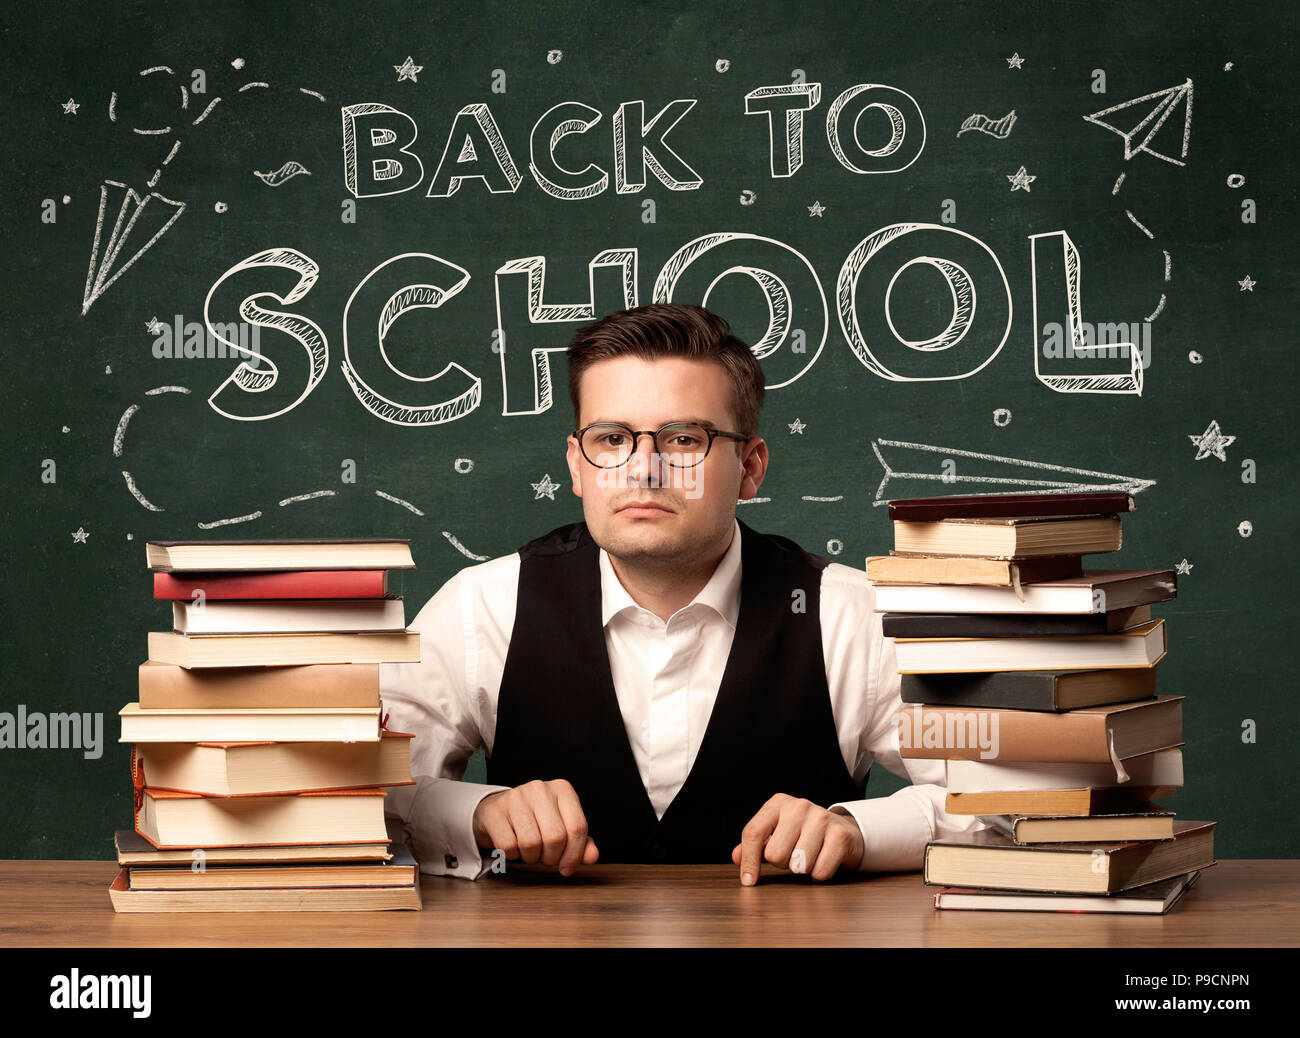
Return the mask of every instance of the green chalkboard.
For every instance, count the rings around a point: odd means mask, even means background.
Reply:
[[[0,747],[7,802],[0,858],[105,858],[131,814],[126,748],[117,743],[117,710],[132,699],[148,630],[166,628],[166,608],[152,600],[142,547],[148,538],[409,536],[418,569],[402,579],[409,616],[457,570],[582,516],[565,474],[564,437],[572,427],[564,346],[585,319],[636,302],[708,302],[761,354],[769,386],[762,426],[773,460],[759,499],[738,505],[742,520],[854,567],[892,542],[883,502],[892,497],[1058,485],[1128,487],[1138,501],[1110,567],[1181,567],[1160,689],[1185,695],[1187,785],[1172,804],[1183,817],[1217,819],[1220,857],[1292,857],[1300,843],[1274,813],[1293,798],[1295,517],[1293,286],[1296,18],[1287,4],[1260,11],[1207,3],[643,3],[119,5],[79,1],[6,13],[4,375],[6,548],[0,714],[71,712],[103,715],[99,750]],[[244,371],[206,324],[257,333],[262,366]],[[381,313],[395,295],[409,304],[379,338]],[[898,787],[876,768],[873,796]]]

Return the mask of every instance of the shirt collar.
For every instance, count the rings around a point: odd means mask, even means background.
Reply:
[[[738,523],[733,517],[733,532],[730,544],[707,583],[686,608],[699,604],[710,607],[730,625],[734,631],[738,620],[741,576],[741,534]],[[601,627],[607,626],[613,617],[629,609],[650,616],[654,616],[635,602],[619,579],[605,549],[599,548],[599,554],[602,600]],[[662,623],[658,617],[653,617],[657,623]]]

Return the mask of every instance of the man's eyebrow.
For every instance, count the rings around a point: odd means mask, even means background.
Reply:
[[[682,424],[697,424],[709,429],[716,428],[716,423],[709,419],[688,416],[686,417],[676,418],[668,422],[662,423],[663,425]],[[617,424],[632,428],[630,423],[622,419],[608,418],[593,418],[588,424]]]

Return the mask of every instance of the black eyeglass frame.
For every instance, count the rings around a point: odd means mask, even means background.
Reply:
[[[613,422],[596,422],[570,433],[577,441],[583,457],[595,467],[607,470],[619,468],[627,464],[635,453],[641,435],[650,435],[658,450],[658,435],[672,427],[694,426],[703,430],[708,435],[708,441],[705,451],[699,460],[691,465],[677,465],[668,460],[664,452],[659,452],[671,467],[683,469],[696,467],[706,459],[716,438],[723,437],[742,442],[746,442],[753,438],[739,433],[707,427],[697,422],[685,421],[668,422],[657,430],[634,430],[625,424]],[[632,445],[627,458],[615,465],[600,465],[587,455],[583,442],[585,433],[596,427],[608,427],[625,431],[632,436]]]

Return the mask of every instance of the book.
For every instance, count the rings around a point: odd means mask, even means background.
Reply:
[[[927,844],[924,859],[924,882],[928,885],[973,887],[1023,891],[1089,893],[1112,893],[1181,875],[1213,864],[1213,821],[1175,821],[1173,840],[1146,842],[1120,842],[1017,845],[995,828],[963,833]]]
[[[889,613],[882,615],[882,633],[887,637],[919,637],[923,638],[972,637],[982,638],[1067,636],[1112,633],[1128,630],[1146,623],[1152,619],[1149,604],[1103,613],[1067,615],[1051,614]]]
[[[945,785],[950,794],[1042,790],[1065,790],[1113,786],[1182,786],[1184,782],[1182,749],[1172,748],[1108,763],[1027,762],[948,759],[945,766]],[[1011,812],[990,811],[978,813],[1002,814]]]
[[[137,759],[143,770],[143,784],[148,787],[211,796],[240,796],[413,784],[410,769],[411,734],[384,731],[377,742],[212,742],[140,743],[135,749]]]
[[[238,709],[250,707],[347,708],[379,707],[380,702],[379,665],[375,663],[319,664],[188,669],[174,664],[148,661],[138,667],[139,704],[142,710],[167,709]]]
[[[1122,547],[1121,526],[1117,515],[1070,517],[1017,517],[966,519],[958,518],[930,522],[894,521],[895,547],[896,551],[932,555],[982,556],[995,559],[1016,560],[1039,556],[1056,556],[1118,551]]]
[[[898,712],[898,731],[901,756],[906,759],[995,760],[1022,762],[1092,762],[1106,764],[1171,748],[1182,744],[1182,696],[1159,696],[1154,699],[1052,712],[989,708],[954,708],[915,704]]]
[[[110,888],[110,897],[114,910],[121,913],[206,912],[338,911],[419,910],[422,906],[419,882],[406,886],[382,887],[339,887],[249,890],[130,890],[128,869],[122,869]]]
[[[333,538],[325,539],[166,541],[149,541],[146,545],[147,564],[150,569],[169,571],[206,571],[388,569],[414,568],[407,539],[385,538]]]
[[[996,891],[957,887],[945,887],[935,893],[934,907],[938,909],[1016,911],[1046,911],[1136,914],[1165,914],[1177,904],[1185,891],[1194,885],[1202,870],[1198,870],[1110,895],[1067,894],[1042,894],[1019,891]]]
[[[1165,620],[1159,619],[1126,631],[1097,635],[1033,638],[939,638],[935,639],[895,638],[896,660],[901,673],[1094,669],[1101,668],[1152,667],[1164,656],[1167,649]]]
[[[210,602],[172,601],[174,632],[186,634],[244,634],[314,632],[346,632],[405,631],[404,602],[398,595],[381,598],[360,599],[278,600],[218,600]]]
[[[406,847],[397,842],[388,861],[338,863],[265,863],[234,865],[219,865],[205,861],[197,868],[190,865],[134,867],[128,869],[128,887],[132,890],[207,890],[409,886],[418,881],[418,865]]]
[[[1016,844],[1074,842],[1141,841],[1173,839],[1175,814],[1148,802],[1142,810],[1099,812],[1086,817],[1056,814],[1014,815],[1009,819],[1010,836]]]
[[[267,600],[289,599],[382,598],[388,593],[388,575],[386,570],[315,570],[248,572],[211,572],[201,571],[178,573],[157,570],[153,574],[154,599],[159,600],[193,600],[198,590],[208,600],[250,599]]]
[[[1008,815],[1066,815],[1084,817],[1134,810],[1149,802],[1173,796],[1177,793],[1177,786],[1110,785],[1067,789],[1020,790],[947,793],[944,807],[948,814],[989,816]]]
[[[317,843],[370,843],[388,841],[383,815],[384,791],[375,789],[299,793],[286,795],[217,798],[146,788],[140,791],[135,823],[136,831],[158,849]]]
[[[348,632],[226,635],[218,634],[185,635],[172,632],[148,632],[149,659],[189,668],[292,664],[419,662],[419,634],[413,630],[392,632]]]
[[[1081,556],[1077,555],[1048,556],[1017,561],[965,556],[948,556],[895,553],[885,556],[874,556],[866,558],[866,574],[873,583],[982,585],[1005,587],[1018,587],[1022,584],[1075,576],[1082,574]]]
[[[380,707],[340,708],[238,708],[201,710],[169,708],[141,709],[139,703],[129,703],[120,710],[121,730],[120,742],[139,743],[216,742],[374,742],[380,739]]]
[[[1081,576],[1022,585],[1023,599],[1013,589],[978,586],[939,585],[882,585],[875,587],[875,612],[922,613],[1097,614],[1170,600],[1176,597],[1176,574],[1171,570],[1084,570]]]
[[[1157,668],[1126,668],[1121,669],[1011,671],[901,675],[900,695],[904,703],[955,707],[964,706],[1048,712],[1055,712],[1122,702],[1150,699],[1155,695]]]
[[[387,842],[348,844],[320,844],[265,846],[239,846],[216,848],[184,848],[159,850],[133,830],[117,830],[114,837],[117,860],[120,866],[184,865],[192,868],[197,861],[207,865],[228,865],[270,863],[375,862],[389,860],[392,856]]]
[[[1005,517],[1047,515],[1080,515],[1127,512],[1135,508],[1134,496],[1124,491],[1107,492],[990,494],[960,495],[893,500],[887,504],[890,520],[927,521],[967,517]]]

